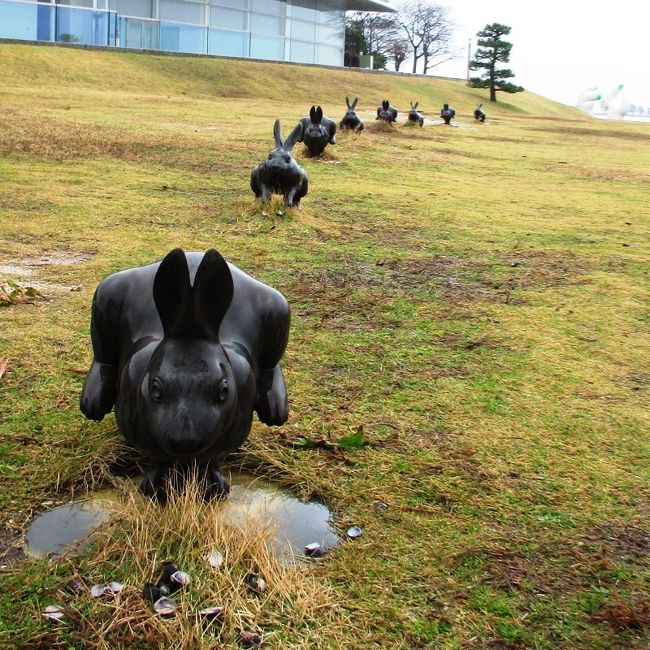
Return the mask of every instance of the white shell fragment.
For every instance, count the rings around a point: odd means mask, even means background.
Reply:
[[[174,583],[180,586],[186,586],[190,584],[191,578],[189,574],[180,570],[175,572],[170,576],[170,580]]]
[[[176,602],[172,599],[164,597],[162,597],[154,603],[154,609],[159,615],[164,616],[174,616],[176,612],[177,606]]]
[[[347,531],[347,535],[349,539],[356,539],[362,536],[362,530],[360,527],[356,526],[351,526]]]
[[[219,551],[214,550],[209,552],[204,556],[209,565],[214,568],[218,568],[222,566],[224,562],[223,556]]]
[[[65,616],[64,611],[65,613],[64,607],[59,605],[50,605],[45,608],[43,613],[43,617],[48,620],[55,621],[59,621],[63,620]]]
[[[218,617],[222,615],[224,611],[223,607],[214,606],[216,607],[209,607],[198,611],[198,616],[203,619],[210,620]]]
[[[306,545],[304,548],[305,555],[312,558],[318,558],[324,556],[325,552],[321,545],[317,542],[313,542]]]
[[[265,580],[256,574],[250,574],[245,575],[244,581],[248,588],[253,591],[260,594],[265,592],[267,588],[267,585]]]
[[[123,589],[123,584],[119,582],[113,581],[107,584],[101,584],[93,585],[90,590],[90,595],[94,598],[98,598],[105,595],[116,594],[120,593]]]

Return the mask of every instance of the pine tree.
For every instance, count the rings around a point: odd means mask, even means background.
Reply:
[[[494,23],[487,26],[477,33],[479,46],[470,65],[471,70],[485,70],[482,77],[472,77],[469,81],[469,86],[477,88],[490,88],[490,101],[496,102],[496,91],[502,91],[511,93],[522,92],[524,88],[509,82],[505,80],[516,76],[510,69],[496,69],[497,62],[505,63],[509,61],[512,44],[500,38],[510,33],[511,27],[498,23]]]

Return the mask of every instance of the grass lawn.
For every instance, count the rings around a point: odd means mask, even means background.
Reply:
[[[268,648],[585,648],[647,648],[650,640],[650,407],[650,281],[650,127],[646,124],[601,122],[529,93],[501,96],[496,106],[462,82],[263,63],[1,44],[0,60],[0,303],[0,391],[0,551],[5,569],[0,576],[0,648],[237,648],[241,629],[257,629]],[[99,424],[84,420],[77,403],[90,359],[89,323],[91,298],[99,281],[113,271],[157,260],[177,245],[192,251],[215,247],[234,264],[283,292],[292,307],[292,331],[283,367],[290,398],[291,419],[279,429],[255,423],[250,438],[227,467],[244,467],[327,503],[337,514],[336,527],[362,526],[362,539],[341,544],[326,560],[303,568],[280,567],[265,551],[262,531],[235,532],[222,525],[214,508],[184,494],[165,508],[146,503],[117,468],[125,456],[112,414]],[[273,148],[272,123],[279,116],[285,136],[315,102],[337,122],[345,114],[344,96],[357,97],[367,129],[358,135],[343,132],[320,160],[309,160],[299,144],[293,153],[309,174],[310,188],[299,211],[257,204],[248,186],[250,171]],[[20,536],[34,513],[108,484],[118,488],[123,504],[83,557],[30,560],[20,553]],[[154,616],[139,594],[166,558],[174,558],[196,578],[181,602],[185,615],[169,620]],[[433,125],[379,129],[372,116],[384,97],[403,112],[416,99]],[[91,582],[122,581],[126,590],[112,601],[73,596],[63,588],[75,575]],[[270,589],[260,597],[243,593],[240,577],[253,568],[266,575]],[[225,618],[206,627],[191,615],[194,608],[223,604]],[[220,546],[228,565],[215,576],[201,559],[206,547]],[[65,624],[47,623],[39,613],[54,601],[68,607]],[[456,107],[458,129],[440,126],[436,117],[444,101]],[[337,442],[360,430],[365,444],[353,449]],[[483,100],[488,122],[475,124],[471,112]]]

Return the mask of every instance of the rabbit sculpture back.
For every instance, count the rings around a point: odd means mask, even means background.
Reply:
[[[395,122],[397,118],[398,113],[397,109],[393,107],[389,104],[388,100],[384,100],[381,106],[377,108],[377,119],[391,123]]]
[[[484,122],[486,118],[486,114],[482,108],[482,103],[475,108],[474,113],[474,118],[482,123]]]
[[[358,102],[358,97],[355,97],[354,101],[350,103],[347,95],[345,99],[346,100],[347,110],[342,120],[340,121],[339,126],[342,129],[352,129],[356,134],[364,129],[364,122],[356,115],[355,109]]]
[[[278,291],[258,281],[228,262],[215,250],[186,253],[178,247],[167,254],[163,261],[114,273],[99,284],[92,303],[91,332],[94,357],[83,388],[80,407],[87,418],[99,421],[115,406],[117,423],[127,441],[152,459],[152,466],[140,487],[146,495],[164,499],[171,475],[189,468],[198,469],[205,482],[205,498],[219,497],[230,490],[227,482],[218,470],[219,459],[238,448],[249,435],[254,410],[267,425],[281,425],[289,417],[286,389],[279,363],[287,345],[290,320],[289,305]]]
[[[451,119],[455,118],[455,110],[446,103],[445,103],[441,111],[440,116],[443,120],[446,125],[450,125]]]
[[[417,111],[418,104],[420,103],[416,101],[414,105],[411,101],[409,106],[411,106],[410,111],[408,115],[408,120],[412,122],[417,123],[422,127],[424,120],[423,116]]]
[[[303,126],[302,138],[298,141],[303,141],[308,151],[309,156],[313,157],[321,155],[328,144],[336,145],[336,123],[332,120],[324,115],[321,106],[311,106],[309,117],[303,117],[300,121]]]
[[[285,200],[285,204],[291,207],[298,207],[301,199],[308,193],[308,176],[304,169],[300,167],[291,154],[292,147],[302,138],[303,127],[302,123],[298,123],[284,143],[282,142],[280,120],[276,119],[273,130],[275,142],[275,146],[266,159],[257,165],[251,172],[250,186],[256,197],[268,202],[273,193],[283,194]]]

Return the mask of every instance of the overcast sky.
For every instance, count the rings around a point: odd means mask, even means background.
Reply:
[[[439,4],[448,5],[450,17],[455,25],[455,47],[464,50],[461,58],[434,68],[430,73],[465,78],[466,72],[468,38],[472,38],[472,51],[476,46],[476,33],[487,24],[496,22],[508,25],[513,29],[507,39],[513,44],[509,66],[516,76],[512,81],[546,97],[574,106],[580,91],[594,85],[605,95],[618,84],[624,84],[627,100],[633,104],[650,106],[650,79],[647,59],[650,49],[647,45],[650,28],[650,0],[544,0],[537,2],[521,0],[438,0]]]

